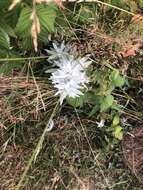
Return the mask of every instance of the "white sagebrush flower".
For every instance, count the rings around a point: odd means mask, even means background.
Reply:
[[[69,55],[70,50],[70,46],[69,45],[65,45],[64,40],[60,45],[58,42],[54,42],[53,44],[53,48],[49,49],[51,50],[46,50],[46,52],[50,55],[48,59],[48,61],[59,59],[63,58],[64,57]]]
[[[87,76],[86,77],[86,72],[85,70],[89,65],[91,62],[92,61],[88,61],[87,58],[82,58],[74,59],[74,57],[69,55],[68,57],[63,57],[60,59],[54,62],[58,68],[53,72],[51,77],[49,78],[51,79],[53,84],[54,84],[54,87],[58,89],[58,93],[57,91],[56,95],[60,95],[60,104],[62,104],[64,99],[68,96],[73,98],[78,97],[81,95],[83,95],[82,91],[86,86],[85,84],[89,82],[89,80]]]

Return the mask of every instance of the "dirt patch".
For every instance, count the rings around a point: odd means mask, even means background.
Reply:
[[[123,141],[123,152],[125,160],[125,161],[129,167],[135,175],[139,181],[143,184],[143,125],[142,127],[138,127],[133,129],[128,133],[124,136]]]
[[[22,148],[21,146],[13,147],[12,145],[8,145],[10,146],[7,146],[6,150],[2,155],[0,159],[0,172],[1,176],[0,181],[1,187],[0,185],[0,190],[14,190],[17,183],[18,182],[22,172],[24,171],[26,163],[27,157],[31,154],[31,150],[25,149],[27,148]]]

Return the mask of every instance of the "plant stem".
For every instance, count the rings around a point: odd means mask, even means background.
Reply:
[[[0,58],[0,62],[14,61],[19,61],[32,60],[36,60],[48,58],[50,56],[38,56],[36,57],[30,57],[20,58],[22,57],[14,58]]]
[[[41,148],[42,148],[42,146],[44,139],[45,135],[47,132],[47,126],[53,118],[56,112],[57,108],[59,104],[59,102],[58,100],[54,108],[48,121],[48,123],[44,129],[42,135],[41,135],[39,140],[36,146],[36,147],[33,152],[31,158],[30,158],[26,167],[21,177],[21,178],[16,187],[15,190],[20,190],[20,186],[21,187],[24,180],[27,174],[27,173],[29,170],[32,164],[32,162],[34,162],[39,153]]]

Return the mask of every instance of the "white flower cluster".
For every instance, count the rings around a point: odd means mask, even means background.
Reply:
[[[55,94],[60,96],[60,104],[62,104],[64,99],[68,96],[73,98],[78,97],[83,94],[82,90],[86,87],[86,85],[89,81],[89,80],[86,74],[86,70],[85,70],[91,63],[92,62],[87,60],[89,59],[87,57],[81,58],[74,58],[74,56],[70,54],[70,48],[68,47],[63,43],[60,45],[59,45],[55,43],[53,45],[54,48],[50,50],[47,50],[47,52],[51,55],[48,60],[54,63],[57,67],[52,73],[52,75],[50,78],[50,79],[54,85],[54,87],[58,89],[57,93]]]

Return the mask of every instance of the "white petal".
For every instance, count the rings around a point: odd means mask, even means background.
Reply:
[[[60,94],[60,105],[62,105],[63,101],[66,97],[67,96],[66,92],[64,92]]]

